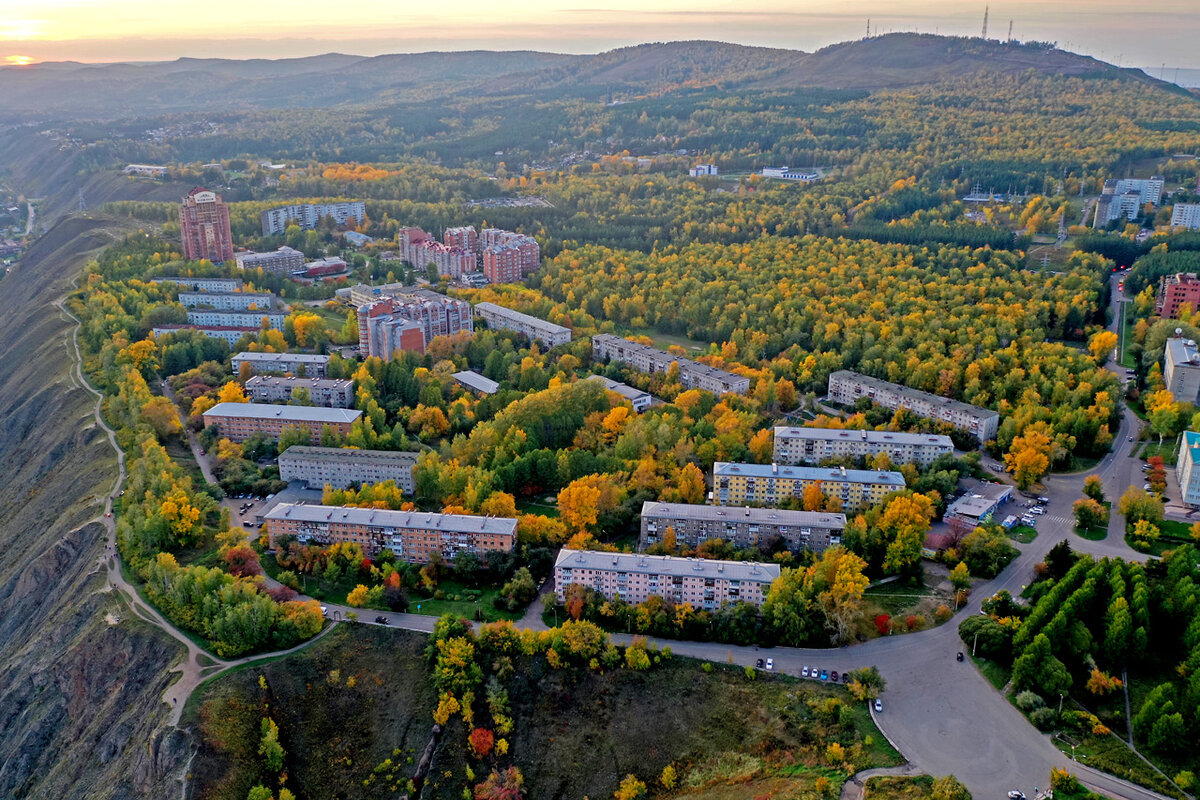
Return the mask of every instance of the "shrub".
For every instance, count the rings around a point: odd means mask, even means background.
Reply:
[[[944,604],[940,604],[935,611],[935,618],[938,623],[942,623],[950,619],[952,615],[952,613],[948,606]]]
[[[1016,705],[1022,710],[1028,713],[1045,705],[1043,698],[1039,695],[1032,691],[1027,690],[1018,694],[1015,698]]]
[[[1035,709],[1029,716],[1031,722],[1040,730],[1046,731],[1053,728],[1058,719],[1058,715],[1055,709],[1043,707]]]

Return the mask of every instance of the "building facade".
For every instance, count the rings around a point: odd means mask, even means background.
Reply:
[[[445,561],[450,561],[460,552],[472,552],[484,557],[493,552],[511,552],[515,543],[517,520],[508,518],[316,505],[285,504],[276,505],[265,517],[270,545],[273,549],[280,537],[293,537],[301,543],[326,545],[338,542],[358,542],[366,556],[375,557],[386,547],[399,559],[411,563],[427,563],[433,553],[439,553]]]
[[[220,435],[235,442],[241,442],[258,432],[276,440],[285,429],[294,428],[307,431],[312,441],[319,441],[322,432],[326,427],[343,436],[348,435],[352,424],[361,416],[362,412],[357,410],[316,407],[222,402],[203,413],[205,427],[217,426]]]
[[[1160,205],[1164,182],[1160,176],[1147,179],[1110,179],[1106,181],[1096,205],[1096,211],[1093,223],[1093,228],[1103,228],[1113,221],[1120,219],[1132,220],[1139,216],[1144,206],[1148,204],[1155,206]]]
[[[227,310],[272,309],[274,301],[274,295],[267,293],[188,291],[179,293],[178,299],[181,304],[188,308],[198,308],[203,307],[219,310]]]
[[[875,403],[889,409],[905,408],[920,416],[943,421],[974,435],[983,443],[995,437],[999,424],[999,416],[997,412],[933,394],[842,369],[829,375],[829,398],[838,403],[853,405],[858,399],[866,397]]]
[[[360,352],[389,360],[396,349],[412,349],[422,353],[435,336],[449,336],[462,331],[473,332],[473,319],[470,304],[429,290],[419,289],[379,299],[358,308],[359,338]],[[416,335],[408,332],[413,328],[402,324],[403,319],[414,323],[422,337],[418,351],[416,347]]]
[[[940,435],[880,431],[785,427],[774,428],[774,462],[790,465],[807,464],[816,465],[827,459],[849,457],[870,457],[886,452],[894,464],[913,463],[926,467],[941,456],[953,453],[953,444],[948,436]]]
[[[802,498],[805,489],[815,484],[824,495],[838,498],[845,512],[854,512],[879,503],[890,493],[905,489],[905,480],[899,472],[889,471],[848,470],[844,468],[829,468],[751,464],[715,461],[713,469],[713,502],[722,506],[750,505],[773,506],[789,498]]]
[[[586,379],[600,382],[605,386],[606,390],[617,393],[630,402],[635,413],[643,413],[653,404],[653,397],[648,393],[625,384],[600,375],[591,375]]]
[[[366,218],[365,203],[360,200],[318,204],[298,204],[280,207],[263,211],[260,218],[263,236],[282,235],[288,226],[294,224],[304,230],[315,229],[322,218],[331,217],[337,225],[344,225],[352,218],[359,222]]]
[[[727,393],[744,394],[749,391],[750,379],[726,371],[711,367],[644,345],[609,334],[599,334],[592,337],[593,359],[599,362],[612,360],[628,364],[634,370],[645,373],[667,372],[673,362],[678,365],[680,383],[687,389],[703,389],[718,395]]]
[[[689,169],[689,177],[715,176],[719,175],[719,169],[716,165],[710,164],[699,164]]]
[[[431,265],[435,266],[438,276],[446,276],[456,279],[465,274],[474,273],[478,267],[477,254],[472,250],[444,244],[431,236],[420,228],[402,228],[397,237],[399,256],[414,269],[423,270]]]
[[[1164,352],[1164,361],[1163,376],[1166,387],[1173,395],[1176,401],[1194,403],[1200,402],[1200,354],[1195,341],[1175,336],[1167,340]]]
[[[232,369],[235,374],[240,374],[242,364],[249,364],[253,374],[290,374],[321,378],[325,377],[329,356],[325,355],[253,352],[240,352],[232,356]]]
[[[329,448],[296,445],[289,448],[279,455],[278,462],[281,480],[288,482],[302,482],[309,487],[320,488],[327,484],[336,489],[344,489],[354,484],[364,485],[380,483],[390,480],[405,494],[412,495],[415,491],[413,472],[419,454],[414,452],[387,451]]]
[[[722,539],[739,548],[759,547],[777,538],[789,551],[798,552],[807,549],[820,552],[832,545],[840,544],[846,524],[846,515],[838,513],[797,511],[766,508],[731,507],[655,502],[647,501],[642,506],[639,550],[644,550],[651,545],[662,542],[667,530],[672,531],[677,544],[694,548],[711,539]]]
[[[1188,230],[1200,230],[1200,203],[1176,203],[1173,207],[1170,225],[1171,229],[1180,228]]]
[[[687,604],[697,609],[716,609],[724,602],[744,602],[761,607],[773,581],[779,577],[781,570],[778,564],[713,560],[562,549],[555,562],[555,586],[561,595],[568,584],[579,584],[595,591],[609,600],[619,597],[628,603],[637,604],[657,596],[676,604]]]
[[[792,169],[786,166],[780,167],[764,167],[761,173],[763,177],[807,183],[815,182],[819,177],[818,173],[808,170],[804,170]]]
[[[444,231],[443,242],[446,246],[460,248],[475,253],[480,252],[478,234],[474,226],[458,227],[448,228]]]
[[[194,308],[189,310],[187,316],[189,324],[200,326],[251,328],[257,331],[265,319],[270,329],[282,330],[287,314],[281,311],[269,309],[239,311],[235,310],[223,311],[214,309]]]
[[[539,341],[548,348],[570,343],[572,334],[571,329],[489,302],[481,302],[474,306],[474,313],[487,322],[490,328],[512,330],[525,336],[531,341]]]
[[[179,277],[167,277],[151,279],[151,282],[156,284],[167,283],[174,283],[180,286],[203,292],[235,292],[241,289],[243,283],[240,279],[228,278],[206,278],[177,276]]]
[[[214,192],[198,187],[191,190],[183,199],[180,209],[180,223],[184,257],[189,260],[206,259],[214,263],[223,263],[233,259],[233,247],[228,208]]]
[[[485,275],[495,282],[514,282],[493,280],[487,269],[489,251],[504,251],[511,254],[505,258],[514,258],[519,267],[521,278],[527,277],[540,268],[540,247],[535,239],[526,235],[500,229],[491,228],[482,230],[479,237],[479,246],[482,251]]]
[[[297,389],[307,389],[311,405],[332,408],[350,408],[353,404],[353,381],[347,380],[326,379],[314,377],[283,377],[256,375],[248,380],[245,385],[247,396],[255,403],[287,403],[293,400]]]
[[[195,331],[207,337],[219,339],[226,342],[232,349],[243,336],[256,336],[260,331],[259,327],[214,326],[183,324],[171,324],[167,325],[156,326],[152,331],[155,336],[164,336],[182,331]]]
[[[1195,466],[1200,458],[1200,433],[1188,431],[1183,433],[1183,439],[1176,469],[1176,474],[1181,492],[1182,502],[1186,505],[1194,507],[1200,506],[1200,470]]]
[[[488,396],[496,394],[500,387],[499,383],[477,372],[467,370],[454,373],[452,377],[460,385],[483,396]]]
[[[285,245],[280,247],[275,251],[261,253],[249,251],[237,253],[235,257],[238,267],[244,269],[261,269],[266,273],[286,275],[305,268],[306,256],[301,252]]]
[[[1200,311],[1200,281],[1194,273],[1177,273],[1164,276],[1161,280],[1156,294],[1155,313],[1162,317],[1169,318],[1177,318],[1181,307],[1186,303],[1194,311]]]

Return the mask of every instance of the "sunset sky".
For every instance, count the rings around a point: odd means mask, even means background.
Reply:
[[[449,0],[439,3],[415,3],[410,0],[359,0],[343,4],[300,0],[206,0],[195,4],[149,0],[0,0],[0,62],[169,60],[183,56],[250,57],[294,57],[334,51],[367,55],[452,49],[530,49],[561,52],[592,52],[649,41],[708,39],[809,50],[864,34],[868,17],[877,32],[908,30],[959,35],[979,35],[985,4],[945,0],[867,0],[853,5],[842,0],[753,0],[742,7],[729,3],[654,0],[608,4],[600,0]],[[1139,3],[1111,0],[1018,0],[990,5],[990,37],[1004,38],[1011,18],[1015,38],[1057,41],[1060,46],[1127,66],[1200,68],[1200,3],[1195,0],[1148,0]]]

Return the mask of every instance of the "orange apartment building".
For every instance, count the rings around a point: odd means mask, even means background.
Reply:
[[[307,429],[313,441],[318,441],[324,428],[328,427],[343,436],[348,435],[352,424],[361,416],[362,411],[351,409],[297,406],[268,404],[223,402],[203,413],[205,428],[217,425],[220,435],[235,442],[242,442],[256,433],[263,433],[276,440],[284,429],[289,427]]]
[[[366,556],[373,558],[384,548],[391,550],[397,558],[410,563],[428,563],[431,553],[436,552],[449,562],[459,552],[467,551],[484,556],[491,552],[510,552],[515,545],[517,520],[509,518],[332,506],[289,504],[275,506],[265,517],[270,547],[274,548],[279,537],[290,536],[305,544],[311,543],[325,545],[340,542],[358,542]]]

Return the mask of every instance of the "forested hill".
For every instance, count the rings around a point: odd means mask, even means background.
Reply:
[[[1122,70],[1091,58],[1040,45],[914,34],[892,34],[829,46],[815,53],[699,41],[644,44],[593,55],[578,56],[531,52],[443,52],[362,57],[336,54],[285,60],[182,59],[164,63],[95,65],[60,63],[0,70],[0,119],[36,113],[40,118],[100,118],[190,110],[371,105],[484,92],[604,99],[609,91],[621,95],[703,86],[785,89],[803,86],[870,89],[919,84],[986,71],[1017,72],[1033,69],[1047,74],[1128,76],[1132,79],[1161,84],[1137,70]]]

